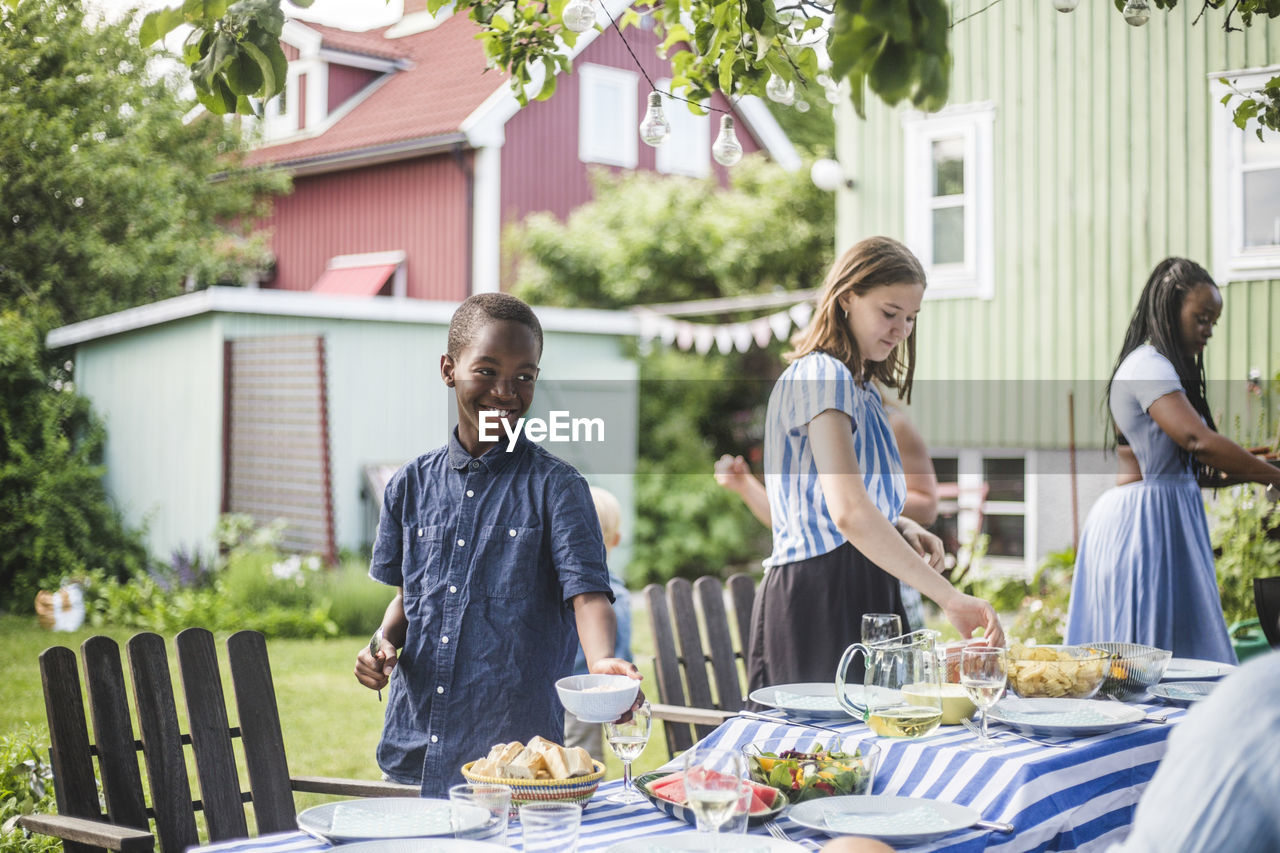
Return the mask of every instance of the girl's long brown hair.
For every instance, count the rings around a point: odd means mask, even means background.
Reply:
[[[822,351],[844,363],[857,378],[875,381],[884,387],[898,389],[898,397],[909,402],[914,372],[917,327],[883,362],[867,362],[865,366],[839,301],[849,291],[861,296],[878,287],[905,283],[926,286],[926,277],[921,263],[906,246],[888,237],[877,236],[864,239],[845,252],[829,271],[819,295],[814,315],[807,327],[794,335],[790,342],[793,349],[784,356],[789,362],[815,351]]]

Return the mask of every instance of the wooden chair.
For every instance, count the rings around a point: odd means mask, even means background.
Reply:
[[[659,703],[652,705],[654,718],[663,719],[669,755],[686,749],[745,706],[744,678],[738,662],[745,661],[750,635],[751,613],[756,583],[748,574],[734,574],[724,586],[716,577],[705,576],[692,583],[684,579],[673,579],[663,587],[654,583],[645,588],[655,650],[654,662]],[[731,630],[726,607],[726,588],[734,614],[736,631]]]
[[[191,628],[178,633],[175,643],[190,732],[180,732],[164,638],[150,632],[136,635],[126,642],[140,738],[134,738],[118,644],[108,636],[94,636],[82,643],[81,654],[95,743],[89,738],[75,653],[66,647],[50,647],[39,656],[49,730],[58,815],[26,815],[18,821],[27,831],[62,838],[67,853],[108,850],[179,852],[200,842],[194,812],[203,811],[210,842],[249,836],[244,804],[251,801],[259,834],[297,829],[292,791],[352,796],[417,796],[418,788],[385,782],[289,776],[265,639],[258,631],[240,631],[227,640],[239,726],[229,726],[213,636],[207,629]],[[240,737],[250,791],[241,791],[232,738]],[[201,797],[193,801],[184,746],[191,745]],[[144,797],[138,751],[143,754],[151,804]],[[106,814],[100,808],[99,777]]]

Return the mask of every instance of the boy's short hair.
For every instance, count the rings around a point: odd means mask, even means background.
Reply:
[[[621,509],[617,498],[608,490],[595,486],[591,486],[590,490],[600,522],[603,539],[607,545],[619,532],[621,525]]]
[[[503,293],[492,292],[476,294],[463,301],[453,314],[448,332],[447,343],[447,354],[456,359],[475,336],[477,330],[492,320],[512,321],[527,326],[536,338],[539,358],[543,348],[543,334],[541,325],[531,308],[519,298]]]

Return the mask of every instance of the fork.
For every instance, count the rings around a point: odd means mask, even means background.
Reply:
[[[1070,747],[1070,744],[1064,743],[1056,743],[1042,740],[1025,735],[1020,732],[1010,729],[1002,729],[990,734],[1007,734],[1045,747],[1065,749]],[[977,725],[967,718],[961,721],[965,728],[976,735],[979,733]]]
[[[780,840],[787,841],[791,841],[790,837],[782,827],[778,823],[776,819],[764,824],[765,829],[774,837]]]

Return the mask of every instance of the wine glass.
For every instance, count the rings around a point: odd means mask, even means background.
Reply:
[[[719,835],[740,808],[746,773],[746,761],[740,750],[695,745],[685,752],[683,759],[685,792],[688,802],[696,817],[698,831],[715,833],[714,849],[719,849]]]
[[[863,644],[869,644],[897,637],[902,635],[902,626],[900,617],[896,614],[874,613],[867,613],[862,615],[861,624],[861,639]]]
[[[651,732],[651,711],[649,702],[645,700],[640,707],[632,710],[630,720],[623,722],[610,722],[604,724],[604,734],[611,749],[623,764],[623,785],[621,790],[606,798],[613,803],[635,803],[646,799],[633,787],[631,775],[631,764],[644,750]]]
[[[971,700],[981,711],[977,748],[988,749],[996,745],[987,733],[988,708],[999,699],[1006,685],[1006,659],[1004,649],[987,646],[973,646],[961,650],[960,673],[960,682]]]

